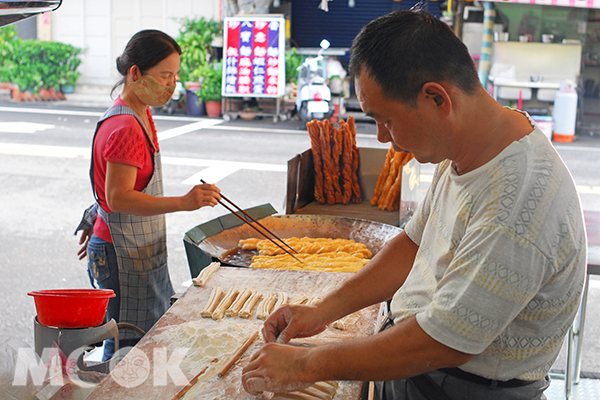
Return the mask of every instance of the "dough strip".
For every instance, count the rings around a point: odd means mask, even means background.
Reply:
[[[197,286],[204,286],[213,274],[220,268],[221,264],[218,262],[212,262],[199,273],[197,277],[192,280],[194,285]]]
[[[256,339],[258,336],[259,332],[255,331],[242,345],[235,353],[230,360],[218,374],[218,378],[222,378],[227,372],[235,363],[247,349]]]

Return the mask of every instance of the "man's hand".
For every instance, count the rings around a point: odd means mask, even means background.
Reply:
[[[85,229],[84,231],[83,229],[80,237],[79,244],[83,246],[78,250],[77,254],[79,258],[79,260],[81,260],[87,257],[87,246],[92,235],[92,230],[90,229]]]
[[[276,342],[282,344],[288,343],[292,339],[313,336],[320,333],[325,330],[327,323],[318,308],[314,306],[294,305],[287,305],[279,308],[271,314],[264,324],[262,332],[265,340],[268,343]]]
[[[264,347],[254,354],[249,363],[242,371],[242,383],[245,390],[252,395],[257,395],[265,391],[278,393],[294,391],[300,390],[310,386],[313,382],[309,373],[310,367],[307,362],[307,355],[311,349],[270,343],[265,345]]]

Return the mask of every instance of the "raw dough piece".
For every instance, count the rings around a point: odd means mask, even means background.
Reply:
[[[250,297],[246,302],[243,308],[239,313],[239,317],[242,318],[248,319],[252,314],[254,308],[259,299],[262,298],[262,294],[258,291],[254,291]]]
[[[277,300],[275,293],[269,292],[263,300],[258,308],[256,318],[264,320],[269,316],[272,309]]]
[[[306,303],[309,299],[306,294],[302,293],[298,296],[298,297],[289,303],[291,305],[301,305]]]
[[[197,286],[204,286],[211,276],[220,268],[221,264],[218,262],[212,262],[199,273],[197,277],[192,280],[194,285]]]
[[[223,317],[227,309],[235,300],[238,295],[239,291],[237,287],[233,287],[228,290],[225,296],[221,301],[218,306],[212,314],[211,316],[213,320],[221,320]]]
[[[307,301],[306,305],[311,305],[311,306],[318,302],[318,301],[322,300],[322,297],[318,296],[314,296]]]
[[[209,300],[204,310],[201,311],[200,315],[205,318],[210,318],[215,310],[219,304],[223,295],[223,291],[222,291],[221,287],[213,287],[210,295]]]
[[[307,388],[302,390],[288,393],[275,394],[272,400],[332,400],[336,395],[339,384],[335,381],[327,381],[325,382],[318,382]]]
[[[163,330],[156,332],[153,338],[158,343],[167,343],[174,349],[190,349],[178,365],[181,371],[188,377],[194,376],[208,366],[206,373],[202,374],[196,383],[180,400],[202,399],[209,400],[230,398],[228,396],[210,395],[206,393],[205,387],[208,381],[217,380],[217,375],[231,359],[236,352],[242,345],[248,336],[254,332],[256,328],[247,324],[234,323],[228,324],[214,324],[207,326],[206,320],[196,320],[174,325],[168,325]],[[173,395],[169,396],[156,394],[144,397],[137,395],[141,399],[152,399],[157,398],[169,400],[173,398]],[[115,399],[130,398],[134,396],[115,396]],[[138,387],[148,389],[147,385]]]
[[[244,305],[247,299],[251,296],[252,292],[250,289],[246,289],[242,292],[241,292],[233,304],[225,311],[225,315],[229,317],[233,317],[238,316]]]
[[[332,323],[331,327],[340,330],[344,330],[353,323],[356,318],[356,314],[353,313],[341,318],[338,320]]]
[[[334,397],[339,387],[339,383],[336,381],[320,381],[322,382],[317,382],[311,386],[311,387],[319,390],[330,395],[332,399]]]
[[[289,297],[286,293],[280,292],[278,292],[277,295],[277,300],[272,310],[273,311],[280,307],[281,306],[289,303]]]

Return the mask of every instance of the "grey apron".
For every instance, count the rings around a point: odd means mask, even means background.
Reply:
[[[171,297],[174,293],[167,266],[166,227],[164,214],[152,216],[137,216],[125,213],[112,212],[108,213],[98,205],[98,214],[108,225],[115,250],[119,269],[120,302],[119,323],[130,323],[147,332],[168,309]],[[163,196],[161,156],[154,144],[151,133],[147,132],[141,119],[131,108],[124,106],[115,106],[106,111],[97,124],[93,144],[99,128],[104,121],[112,116],[124,114],[135,116],[146,135],[149,143],[154,150],[154,169],[152,177],[142,193],[154,196]],[[124,332],[120,334],[120,340],[140,337],[132,332]],[[93,179],[93,167],[94,163],[92,150],[90,173],[94,195],[97,200]]]

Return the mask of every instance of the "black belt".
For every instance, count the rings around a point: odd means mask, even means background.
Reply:
[[[489,379],[467,372],[455,367],[456,368],[443,368],[437,369],[441,372],[454,377],[478,384],[490,387],[491,388],[499,387],[504,388],[512,388],[526,386],[537,381],[529,381],[516,379],[512,379],[507,381],[501,381]]]

